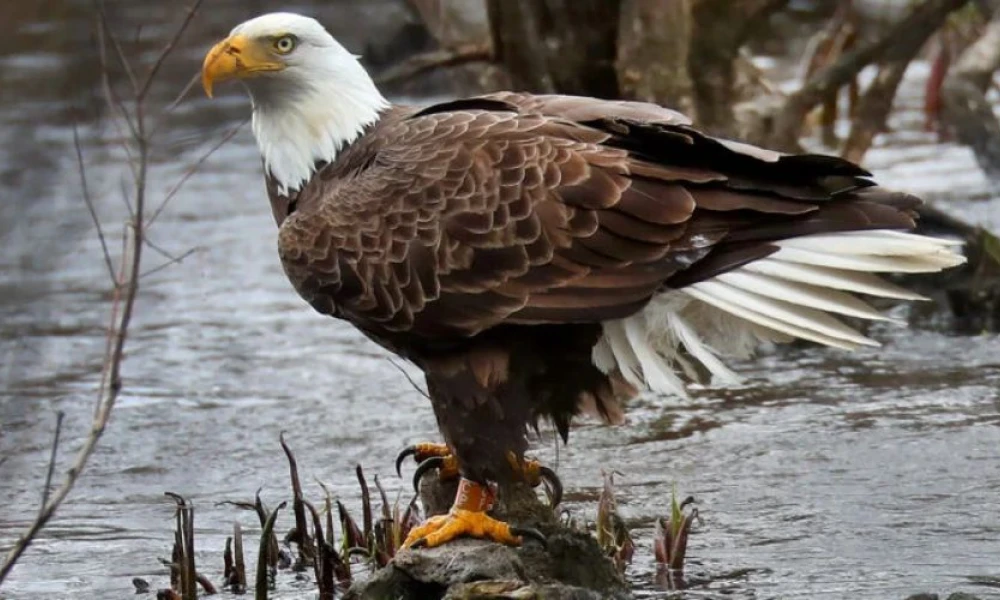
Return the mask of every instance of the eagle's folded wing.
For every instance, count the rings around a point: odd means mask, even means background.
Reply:
[[[868,229],[909,229],[917,199],[875,188],[859,167],[832,157],[785,156],[743,144],[710,138],[690,128],[678,113],[648,104],[561,97],[503,94],[434,106],[388,128],[367,168],[345,183],[337,183],[314,210],[288,218],[280,232],[280,250],[288,275],[314,306],[361,323],[427,336],[469,336],[503,323],[524,324],[595,322],[626,317],[640,309],[659,289],[689,285],[719,275],[777,251],[773,241],[809,234]]]

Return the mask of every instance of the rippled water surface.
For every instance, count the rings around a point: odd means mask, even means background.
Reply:
[[[570,510],[592,518],[603,469],[617,469],[621,510],[636,527],[639,549],[629,577],[648,597],[658,597],[650,548],[652,518],[665,513],[672,488],[696,496],[702,517],[688,550],[693,575],[714,580],[689,597],[784,598],[900,598],[917,591],[992,593],[969,578],[1000,575],[1000,404],[1000,344],[995,336],[957,337],[926,327],[904,330],[885,327],[873,332],[886,346],[852,354],[809,347],[782,348],[740,365],[749,381],[741,388],[694,391],[689,401],[643,398],[631,407],[628,426],[613,429],[583,423],[559,451],[548,438],[537,445],[538,455],[555,464],[570,491]],[[291,290],[276,259],[274,230],[249,132],[243,131],[196,175],[155,224],[151,239],[171,254],[199,249],[183,262],[145,278],[124,368],[125,389],[100,448],[71,498],[22,562],[0,596],[12,598],[126,598],[136,575],[163,586],[166,574],[156,559],[169,555],[172,510],[162,492],[182,492],[196,504],[200,565],[218,579],[223,542],[235,517],[255,532],[253,519],[217,502],[249,499],[259,486],[272,505],[287,496],[287,467],[276,441],[283,429],[297,452],[307,493],[319,499],[318,478],[351,504],[356,502],[355,463],[383,476],[391,495],[405,488],[389,468],[400,445],[436,436],[432,410],[381,351],[344,324],[315,315]],[[0,8],[5,24],[0,46],[0,452],[0,547],[7,547],[36,511],[56,411],[65,411],[63,468],[88,426],[103,349],[109,285],[93,228],[82,201],[70,124],[80,121],[91,185],[113,249],[119,248],[123,172],[115,148],[86,143],[113,125],[92,120],[101,105],[86,1]],[[936,198],[969,220],[997,227],[996,203],[967,151],[918,134],[917,95],[927,71],[917,64],[908,76],[904,107],[868,163],[885,182]],[[194,158],[244,115],[247,106],[235,89],[219,102],[192,99],[173,112],[156,147],[152,202],[158,202]],[[269,3],[210,2],[211,6],[166,72],[157,100],[172,98],[195,72],[207,42]],[[129,33],[142,20],[145,38],[163,39],[179,3],[115,3],[114,24]],[[329,21],[348,35],[366,11],[342,1]],[[149,251],[148,267],[164,259]]]

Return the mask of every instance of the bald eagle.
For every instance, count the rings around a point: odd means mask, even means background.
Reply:
[[[375,342],[421,368],[445,445],[421,444],[407,451],[462,478],[452,511],[415,528],[406,545],[436,545],[465,534],[516,545],[526,532],[487,516],[499,487],[519,477],[536,483],[545,470],[524,458],[527,430],[546,419],[566,438],[572,417],[586,411],[619,423],[624,401],[645,390],[682,396],[693,379],[737,380],[726,359],[748,356],[759,344],[799,338],[842,349],[878,344],[834,316],[887,320],[855,294],[910,300],[920,297],[876,276],[881,272],[932,272],[963,263],[952,242],[911,233],[918,198],[877,187],[862,168],[832,156],[783,154],[701,133],[681,114],[653,104],[509,92],[459,99],[421,108],[388,103],[359,62],[313,18],[277,12],[245,21],[207,53],[201,74],[207,95],[223,80],[240,79],[253,101],[252,128],[261,152],[282,265],[295,290],[318,312],[348,321]]]

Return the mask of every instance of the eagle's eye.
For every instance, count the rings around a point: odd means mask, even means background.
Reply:
[[[278,54],[287,55],[296,47],[297,41],[295,37],[291,35],[285,35],[276,39],[273,43],[273,48]]]

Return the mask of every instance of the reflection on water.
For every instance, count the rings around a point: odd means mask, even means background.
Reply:
[[[993,336],[959,338],[928,330],[904,331],[875,329],[887,347],[851,354],[807,348],[785,348],[742,365],[750,378],[746,387],[696,392],[688,402],[646,398],[632,406],[628,428],[580,427],[557,456],[551,440],[538,444],[539,455],[558,464],[576,512],[592,516],[602,468],[618,469],[622,511],[636,526],[640,551],[629,577],[654,598],[650,521],[665,510],[672,486],[698,498],[703,517],[689,549],[693,572],[711,578],[747,568],[746,573],[710,584],[737,597],[901,597],[918,590],[950,591],[966,585],[969,576],[996,574],[1000,523],[995,507],[1000,488],[999,342]],[[171,507],[162,492],[180,491],[196,503],[201,568],[216,578],[225,537],[235,517],[253,532],[254,521],[217,502],[250,498],[259,485],[272,504],[286,495],[286,465],[277,445],[278,431],[287,430],[306,482],[319,478],[350,503],[355,500],[354,463],[387,475],[399,445],[435,435],[432,411],[378,349],[343,324],[315,316],[287,285],[274,253],[274,233],[250,136],[244,131],[197,175],[152,230],[153,240],[174,254],[198,247],[194,256],[146,280],[129,344],[124,393],[103,443],[71,499],[16,571],[5,592],[12,598],[111,597],[129,593],[134,575],[164,581],[156,559],[168,554]],[[103,348],[108,286],[100,249],[82,202],[71,143],[73,122],[80,122],[83,140],[95,138],[101,106],[88,0],[0,5],[0,192],[0,454],[0,546],[6,546],[34,514],[56,410],[66,411],[64,446],[67,458],[87,426]],[[960,203],[962,196],[983,195],[984,183],[967,151],[911,134],[917,114],[902,110],[889,140],[872,154],[872,165],[887,182],[952,199],[950,208],[986,224],[997,202]],[[173,185],[191,159],[241,118],[246,102],[232,89],[232,97],[210,104],[194,97],[172,113],[157,148],[153,175],[154,201]],[[207,42],[271,2],[211,1],[181,52],[168,65],[156,97],[166,103],[189,81]],[[122,2],[108,4],[115,32],[132,32],[141,21],[143,39],[162,40],[182,3]],[[88,173],[105,223],[122,221],[116,149],[87,146]],[[372,16],[373,4],[325,3],[326,21],[349,36],[349,47],[364,46],[352,24]],[[925,73],[917,67],[907,83],[911,105]],[[386,475],[390,495],[405,489],[404,483]]]

